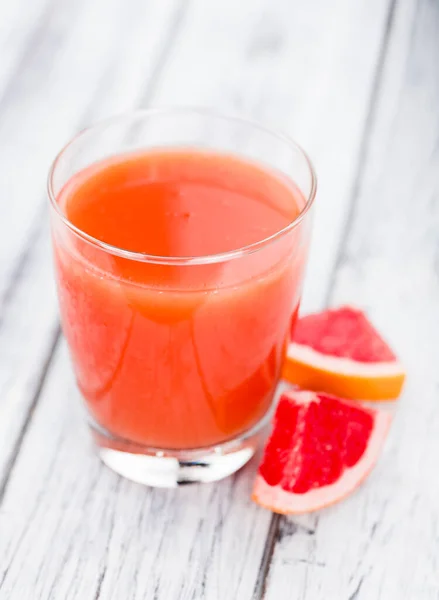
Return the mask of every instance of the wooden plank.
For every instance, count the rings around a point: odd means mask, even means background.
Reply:
[[[409,377],[384,454],[374,473],[358,492],[341,504],[311,517],[282,520],[265,595],[265,600],[290,599],[329,600],[343,598],[387,600],[391,598],[426,600],[437,598],[439,583],[437,553],[439,481],[435,475],[439,453],[437,395],[439,387],[437,356],[439,290],[438,249],[439,213],[439,157],[436,149],[439,132],[439,72],[437,64],[439,53],[439,5],[426,1],[398,3],[379,97],[347,243],[342,255],[331,300],[335,304],[350,302],[364,307],[399,352],[408,369]]]
[[[17,0],[13,2],[2,2],[0,6],[0,55],[1,59],[0,80],[0,105],[4,102],[9,90],[13,86],[14,74],[22,68],[27,62],[31,53],[35,50],[35,46],[39,41],[52,9],[51,0],[35,0],[30,3],[25,0]]]
[[[84,430],[80,426],[69,370],[63,349],[53,365],[6,486],[0,521],[0,571],[0,591],[13,598],[118,598],[128,590],[132,598],[252,598],[272,516],[248,502],[254,469],[253,463],[238,476],[213,486],[166,491],[144,489],[121,480],[99,465],[92,453]],[[185,19],[185,28],[176,36],[163,77],[157,80],[156,93],[149,99],[156,104],[183,103],[213,105],[220,108],[233,109],[278,125],[284,123],[291,134],[298,130],[302,142],[311,148],[318,166],[322,166],[323,184],[327,205],[322,205],[316,223],[331,215],[332,228],[321,229],[320,243],[335,260],[349,198],[381,37],[384,31],[388,4],[379,0],[359,2],[353,10],[351,1],[341,0],[330,6],[322,0],[296,4],[283,0],[274,5],[267,0],[236,2],[228,0],[220,3],[193,3]],[[329,134],[337,134],[337,141],[347,152],[338,154],[324,141]],[[348,120],[340,109],[334,110],[341,89]],[[344,175],[339,181],[324,164],[328,163]],[[361,72],[353,77],[353,64],[362,64]],[[25,339],[32,339],[32,322]],[[317,101],[316,82],[322,82]],[[314,265],[309,274],[319,273]],[[138,74],[138,90],[143,82]]]

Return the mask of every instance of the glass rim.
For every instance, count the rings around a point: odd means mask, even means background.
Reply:
[[[296,142],[286,134],[270,128],[250,119],[232,115],[227,115],[208,108],[190,107],[164,107],[133,110],[103,119],[92,125],[82,129],[63,146],[56,156],[50,167],[47,180],[47,188],[50,204],[65,226],[77,236],[93,246],[97,247],[106,252],[132,261],[166,265],[200,265],[224,262],[256,252],[285,236],[302,222],[312,206],[316,195],[317,187],[317,176],[312,162],[305,150]],[[61,158],[70,147],[83,136],[89,133],[98,131],[111,125],[145,117],[161,116],[159,115],[190,115],[194,116],[198,115],[228,122],[249,126],[263,133],[268,134],[298,151],[304,159],[311,177],[311,187],[303,207],[297,216],[285,227],[267,237],[242,247],[224,252],[195,256],[167,256],[155,255],[127,250],[102,241],[88,234],[73,224],[64,213],[57,202],[53,187],[54,174]]]

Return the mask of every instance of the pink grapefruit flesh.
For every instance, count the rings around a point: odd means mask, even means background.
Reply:
[[[324,394],[298,390],[292,390],[281,397],[275,414],[273,431],[267,443],[255,483],[252,497],[259,504],[277,513],[288,514],[311,512],[332,504],[340,500],[356,489],[372,469],[378,458],[390,425],[391,415],[386,412],[363,407],[353,402]]]
[[[288,349],[283,370],[283,378],[305,389],[324,392],[347,398],[363,400],[394,400],[400,395],[405,378],[405,373],[401,364],[391,349],[370,322],[362,311],[348,306],[305,316],[297,320]]]

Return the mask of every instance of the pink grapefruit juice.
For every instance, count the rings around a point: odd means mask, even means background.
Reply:
[[[63,330],[68,341],[78,384],[93,420],[113,436],[154,448],[183,449],[211,446],[235,437],[256,425],[269,409],[280,372],[292,317],[297,311],[305,252],[298,233],[258,244],[293,223],[306,203],[295,183],[267,168],[227,154],[179,149],[133,153],[104,159],[75,174],[58,194],[57,201],[68,221],[82,233],[63,239],[54,234],[55,255]],[[251,252],[239,250],[252,245]]]

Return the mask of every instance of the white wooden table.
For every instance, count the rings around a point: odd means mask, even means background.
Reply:
[[[439,592],[439,0],[0,0],[0,600],[437,600]],[[152,490],[123,480],[104,467],[94,455],[77,403],[65,345],[60,336],[51,267],[45,185],[49,163],[60,146],[79,129],[104,116],[140,106],[178,104],[205,105],[251,117],[290,133],[308,149],[316,164],[320,182],[312,252],[304,300],[305,310],[348,301],[363,306],[397,349],[410,374],[384,455],[364,487],[343,503],[314,515],[282,519],[252,504],[249,495],[256,466],[255,460],[236,476],[217,484],[166,490]]]

